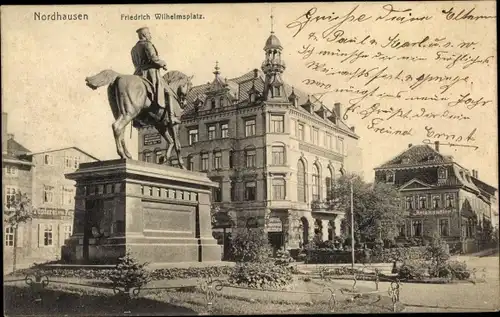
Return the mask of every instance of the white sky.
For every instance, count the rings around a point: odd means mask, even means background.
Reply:
[[[85,85],[84,78],[107,68],[123,73],[133,73],[130,50],[137,40],[136,29],[142,26],[149,26],[161,58],[167,61],[169,69],[195,75],[194,84],[202,84],[213,79],[213,68],[217,59],[223,77],[235,77],[260,66],[264,57],[263,47],[270,30],[270,6],[266,4],[224,4],[220,5],[167,5],[145,6],[141,5],[89,6],[2,7],[2,111],[8,112],[8,129],[19,142],[34,152],[47,149],[75,145],[102,159],[117,159],[111,127],[113,119],[107,100],[105,87],[93,91]],[[491,67],[475,66],[452,75],[469,75],[474,77],[474,84],[455,91],[456,96],[459,92],[472,91],[474,95],[493,100],[488,107],[475,110],[469,122],[432,121],[435,127],[450,133],[468,133],[473,127],[477,127],[477,152],[467,148],[440,147],[442,153],[452,155],[462,165],[470,169],[478,169],[482,179],[496,187],[498,176],[497,165],[497,140],[496,55]],[[421,39],[416,33],[450,38],[475,40],[481,43],[479,50],[486,55],[495,55],[496,42],[495,23],[493,19],[470,24],[465,22],[445,23],[436,18],[433,22],[422,24],[389,25],[351,24],[343,29],[347,32],[360,37],[365,33],[381,38],[393,35],[396,29],[404,38]],[[287,82],[305,91],[316,92],[322,91],[306,87],[302,82],[305,78],[315,78],[331,83],[333,87],[361,86],[359,81],[346,82],[342,77],[323,77],[306,69],[298,52],[307,41],[307,33],[319,30],[317,25],[311,25],[295,38],[286,25],[313,6],[313,4],[274,4],[275,32],[284,47],[283,57],[288,66],[283,76]],[[363,149],[364,174],[368,181],[373,178],[373,168],[383,163],[406,148],[408,143],[421,144],[425,137],[422,133],[407,137],[381,135],[365,128],[369,122],[351,113],[347,125],[354,125],[361,138],[360,145]],[[176,20],[120,21],[121,14],[150,13],[181,13],[203,13],[205,20]],[[44,13],[88,13],[89,21],[33,21],[33,14],[37,11]],[[416,13],[437,14],[441,9],[467,7],[465,2],[436,4],[408,4]],[[353,3],[315,4],[325,15],[333,11],[345,14],[354,7]],[[395,68],[401,67],[408,71],[438,71],[435,64],[408,65],[403,62],[388,64]],[[331,107],[336,100],[346,105],[354,95],[335,93],[324,97],[325,104]],[[413,120],[396,123],[393,128],[406,126],[420,132],[431,121]],[[137,156],[136,130],[129,140],[130,127],[126,132],[127,143],[133,155]],[[483,7],[476,5],[478,14],[494,14],[494,4],[482,3]],[[381,3],[370,3],[359,7],[367,13],[380,11]],[[400,101],[395,105],[418,110],[421,105],[406,101]],[[354,50],[356,46],[328,44],[322,48]],[[372,61],[360,61],[354,68],[381,66]],[[337,67],[336,59],[329,59],[327,63]],[[437,110],[444,109],[442,105],[430,105]],[[413,50],[417,54],[426,55],[425,51]]]

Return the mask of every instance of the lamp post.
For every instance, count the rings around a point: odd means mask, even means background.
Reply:
[[[351,248],[352,264],[352,268],[354,271],[355,257],[355,252],[354,248],[355,244],[354,239],[354,217],[353,210],[354,212],[353,203],[353,180],[354,179],[350,178],[350,198],[351,218]]]

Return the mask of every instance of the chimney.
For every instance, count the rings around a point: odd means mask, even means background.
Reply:
[[[254,70],[254,78],[257,78],[258,76],[258,69],[254,69],[253,72]]]
[[[413,144],[409,143],[411,144],[408,144],[408,148],[411,148]]]
[[[439,141],[435,141],[434,144],[435,142],[435,149],[438,153],[439,151]]]
[[[352,126],[350,127],[351,131],[355,133],[355,128],[356,127]]]
[[[1,120],[2,126],[2,133],[1,137],[2,141],[2,154],[7,154],[8,150],[7,145],[8,144],[7,141],[7,113],[3,112],[2,113],[2,122]]]
[[[337,115],[340,118],[342,115],[341,110],[342,112],[341,103],[338,102],[334,104],[334,108]]]

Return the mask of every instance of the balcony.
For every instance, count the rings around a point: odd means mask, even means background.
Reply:
[[[313,201],[311,204],[311,208],[313,212],[331,213],[336,214],[344,214],[344,212],[343,211],[335,210],[334,205],[331,200],[323,200],[321,201]]]

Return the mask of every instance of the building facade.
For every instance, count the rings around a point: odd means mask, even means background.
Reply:
[[[476,251],[480,247],[479,234],[480,228],[491,223],[493,214],[492,205],[496,203],[495,198],[496,189],[480,180],[478,171],[474,170],[470,171],[459,164],[450,156],[441,154],[438,141],[434,148],[428,145],[409,145],[407,149],[389,161],[375,169],[375,182],[384,182],[396,186],[401,194],[401,206],[404,210],[407,217],[404,224],[400,229],[399,240],[430,237],[437,232],[453,249],[468,253]]]
[[[188,169],[204,172],[221,187],[212,194],[212,200],[217,209],[228,215],[231,223],[238,227],[251,226],[266,227],[271,243],[277,248],[285,245],[288,249],[296,249],[310,241],[316,232],[326,241],[340,234],[343,212],[329,209],[323,202],[329,199],[331,185],[342,169],[351,172],[361,172],[361,151],[358,145],[358,135],[341,119],[342,107],[338,102],[331,108],[284,82],[283,77],[286,68],[282,56],[283,47],[272,32],[265,44],[262,66],[233,79],[224,79],[217,64],[215,68],[213,81],[193,88],[188,96],[188,104],[184,110],[179,131],[183,158]],[[151,126],[139,130],[139,159],[160,164],[176,164],[176,158],[169,162],[165,162],[166,143]]]
[[[99,160],[93,156],[75,147],[71,147],[55,150],[33,153],[14,140],[14,136],[7,133],[7,115],[2,113],[2,136],[7,135],[2,140],[2,192],[5,202],[15,193],[19,191],[30,198],[34,209],[32,220],[19,226],[17,233],[16,263],[21,267],[28,266],[36,262],[39,263],[58,259],[61,254],[61,248],[65,240],[72,234],[73,226],[74,202],[75,191],[74,182],[65,178],[65,174],[76,170],[80,163]],[[14,229],[4,223],[3,227],[4,237],[4,266],[7,270],[12,266],[14,253]],[[7,208],[4,203],[3,208]]]

